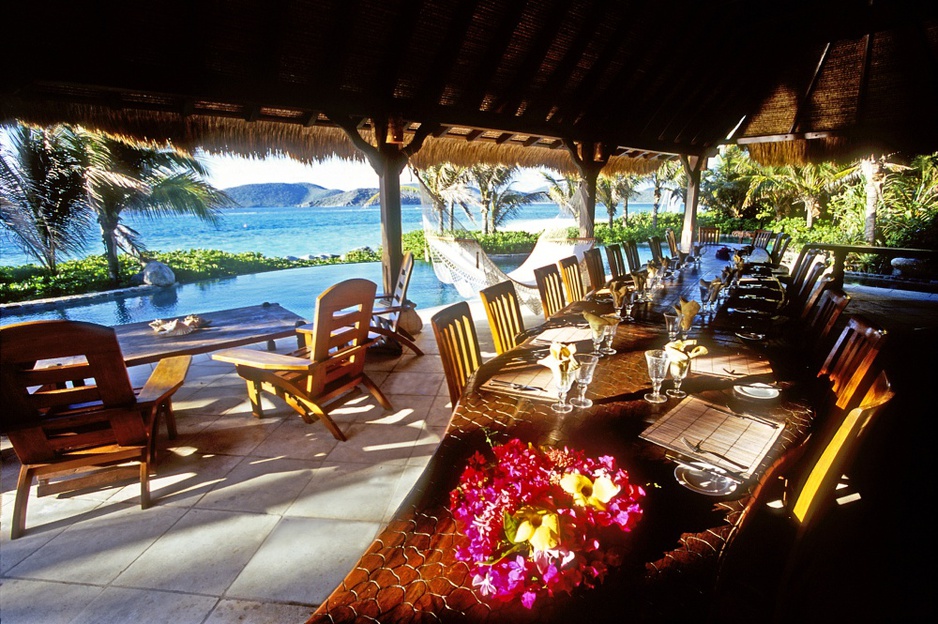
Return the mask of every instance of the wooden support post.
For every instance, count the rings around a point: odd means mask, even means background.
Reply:
[[[603,143],[575,142],[564,139],[564,144],[567,148],[584,182],[581,192],[582,201],[579,212],[579,237],[584,238],[593,238],[595,231],[595,212],[597,179],[600,172],[608,161],[609,154]]]

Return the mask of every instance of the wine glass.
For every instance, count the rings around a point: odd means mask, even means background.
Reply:
[[[669,340],[674,342],[677,338],[682,315],[676,312],[666,312],[663,314]]]
[[[674,381],[674,388],[666,391],[667,395],[677,398],[683,398],[688,394],[681,390],[681,384],[689,372],[691,360],[686,354],[681,354],[668,352],[670,373]]]
[[[666,352],[661,349],[644,351],[649,375],[651,379],[653,387],[653,392],[644,395],[644,399],[651,403],[663,403],[667,401],[667,397],[660,392],[661,386],[667,374],[669,360]]]
[[[603,327],[603,346],[601,349],[602,354],[607,355],[613,355],[618,352],[611,346],[614,338],[617,332],[618,322],[608,324]]]
[[[574,382],[576,374],[569,366],[557,366],[552,368],[554,384],[558,394],[558,402],[551,404],[551,408],[554,412],[561,413],[568,413],[573,410],[573,406],[566,402],[566,397]]]
[[[632,314],[638,295],[637,291],[629,291],[624,298],[624,307],[626,316],[622,319],[628,322],[634,322],[635,320]]]
[[[702,312],[706,314],[710,306],[710,285],[707,283],[699,283],[699,289],[701,300],[701,308]]]
[[[604,338],[604,331],[605,325],[596,325],[590,324],[592,334],[591,334],[593,345],[593,354],[601,358],[604,354],[602,350],[602,345]]]
[[[571,399],[570,404],[579,408],[587,408],[593,405],[592,400],[585,398],[585,394],[587,387],[592,380],[594,371],[598,362],[599,357],[592,354],[576,354],[576,359],[579,364],[576,375],[576,380],[578,392],[578,396]]]

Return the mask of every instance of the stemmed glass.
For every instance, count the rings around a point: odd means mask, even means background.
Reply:
[[[669,360],[666,352],[661,349],[644,351],[649,375],[651,379],[653,387],[653,392],[644,395],[644,399],[651,403],[663,403],[667,401],[667,397],[660,392],[661,386],[667,374]]]
[[[602,354],[607,355],[615,355],[617,352],[611,345],[617,332],[618,322],[614,323],[605,325],[603,328],[603,346],[601,349]]]
[[[587,387],[592,380],[594,371],[598,362],[599,357],[592,354],[576,354],[576,359],[579,364],[576,375],[576,380],[578,392],[578,396],[571,399],[570,404],[579,408],[587,408],[593,405],[592,400],[585,398],[585,394]]]
[[[682,315],[676,312],[667,312],[663,314],[665,321],[668,337],[671,342],[677,339]]]
[[[593,348],[593,354],[601,358],[604,354],[602,348],[603,340],[604,342],[605,325],[591,325]]]
[[[634,322],[635,320],[632,313],[638,294],[636,291],[630,291],[623,297],[625,313],[627,315],[622,319],[628,322]]]
[[[667,395],[677,398],[683,398],[688,394],[681,390],[681,384],[689,372],[691,360],[687,355],[668,352],[670,373],[674,381],[674,388],[666,391]]]
[[[701,311],[705,314],[707,313],[710,306],[710,285],[707,283],[699,283],[699,289],[701,300]]]
[[[573,410],[573,406],[566,402],[566,397],[574,382],[576,373],[568,367],[557,366],[552,368],[554,384],[557,390],[558,396],[558,402],[551,404],[551,408],[554,412],[561,413],[568,413]]]

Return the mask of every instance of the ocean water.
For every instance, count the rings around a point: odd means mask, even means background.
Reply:
[[[304,208],[271,207],[227,210],[219,225],[215,227],[189,216],[168,216],[156,220],[134,219],[127,223],[139,231],[150,249],[164,251],[195,248],[218,249],[230,252],[256,251],[268,256],[297,256],[342,253],[365,246],[377,249],[380,245],[380,213],[378,207]],[[16,309],[0,310],[0,321],[4,324],[36,319],[69,319],[112,325],[202,313],[269,302],[276,303],[306,318],[311,318],[316,296],[329,286],[343,279],[361,277],[381,283],[380,263],[298,268],[175,286],[153,294],[53,307],[38,312],[16,313]],[[463,300],[454,287],[438,281],[430,263],[417,259],[407,297],[421,308],[430,308]],[[502,229],[532,231],[576,225],[572,218],[561,217],[555,204],[537,204],[526,208]],[[6,240],[0,240],[0,265],[19,265],[30,261]],[[422,228],[421,207],[405,206],[402,211],[402,225],[405,232]],[[524,257],[512,257],[498,260],[500,267],[507,273],[520,265]],[[644,208],[630,203],[630,212]],[[88,253],[101,253],[92,246]]]

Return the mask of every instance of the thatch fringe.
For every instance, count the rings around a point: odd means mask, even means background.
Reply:
[[[869,145],[863,146],[844,137],[827,137],[807,140],[803,139],[783,141],[747,144],[745,147],[752,159],[762,165],[766,166],[803,165],[808,163],[837,162],[843,164],[854,162],[859,158],[868,155],[870,149]]]

